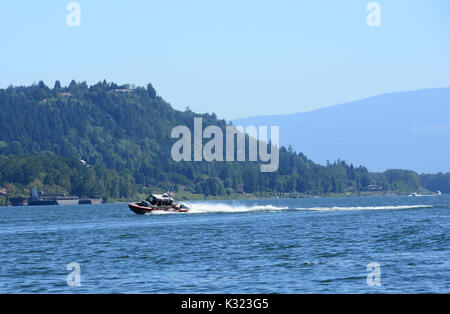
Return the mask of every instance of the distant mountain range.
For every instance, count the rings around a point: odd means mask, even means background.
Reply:
[[[373,171],[383,171],[387,169],[409,169],[427,173],[450,172],[450,88],[440,88],[387,94],[309,112],[285,115],[251,117],[232,121],[234,125],[280,125],[280,141],[282,145],[291,145],[297,151],[301,151],[318,163],[325,164],[328,160],[332,161],[340,159],[356,164],[363,164]]]

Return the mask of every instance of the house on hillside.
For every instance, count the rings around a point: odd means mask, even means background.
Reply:
[[[358,190],[358,189],[352,186],[348,186],[347,189],[348,192],[357,192]]]
[[[382,191],[383,189],[383,187],[379,185],[369,185],[368,187],[369,191]]]

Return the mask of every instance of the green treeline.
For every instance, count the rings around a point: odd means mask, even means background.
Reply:
[[[29,197],[29,191],[33,188],[44,191],[51,194],[57,194],[66,193],[71,195],[96,197],[101,196],[104,200],[126,198],[131,196],[137,192],[134,178],[128,173],[119,173],[115,170],[108,170],[102,165],[94,167],[88,167],[76,159],[47,154],[34,156],[29,155],[23,156],[10,156],[8,157],[0,156],[0,186],[6,187],[11,197]]]
[[[166,190],[170,187],[183,188],[190,193],[218,196],[239,192],[252,193],[301,193],[314,195],[346,192],[350,187],[362,191],[368,191],[370,186],[376,184],[387,190],[401,193],[414,192],[425,186],[431,190],[440,189],[443,193],[449,185],[448,180],[431,177],[421,177],[412,171],[390,170],[381,174],[371,174],[365,167],[358,167],[339,161],[324,166],[314,163],[301,153],[296,153],[290,148],[280,148],[280,170],[274,173],[260,173],[258,163],[246,162],[174,162],[171,157],[171,149],[174,142],[170,137],[173,127],[183,125],[193,130],[194,117],[202,117],[204,126],[216,125],[224,129],[227,125],[226,121],[217,119],[215,114],[196,114],[187,108],[184,112],[175,110],[158,95],[150,83],[146,88],[126,85],[119,86],[105,81],[90,86],[72,81],[68,87],[62,87],[58,81],[52,90],[42,82],[28,87],[11,87],[0,90],[0,157],[0,185],[9,184],[25,188],[45,186],[79,196],[101,196],[106,199],[120,199],[131,198],[138,193],[142,193],[144,188]],[[82,164],[79,160],[85,160],[92,168]]]
[[[450,194],[450,173],[440,173],[436,174],[425,174],[421,175],[421,183],[423,187],[431,191],[440,191],[445,194]]]

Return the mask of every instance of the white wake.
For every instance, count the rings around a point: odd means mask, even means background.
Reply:
[[[287,207],[278,207],[271,205],[260,205],[250,206],[240,205],[236,205],[221,203],[194,203],[192,204],[185,204],[190,207],[189,213],[193,214],[208,213],[236,213],[243,212],[266,211],[276,211],[287,210]]]
[[[301,208],[296,208],[296,210],[303,210],[308,211],[306,210],[315,211],[341,211],[362,210],[390,210],[409,209],[430,208],[434,207],[431,205],[401,205],[399,206],[369,206],[347,207],[323,207]]]
[[[373,210],[394,210],[409,209],[432,208],[434,205],[410,205],[388,206],[354,206],[318,207],[302,207],[296,208],[285,206],[286,207],[275,206],[270,204],[266,205],[252,205],[252,206],[241,204],[211,203],[206,202],[201,203],[183,203],[189,207],[189,214],[219,213],[240,213],[249,212],[266,211],[270,212],[287,210],[310,211],[350,211]],[[173,212],[155,212],[151,215],[176,214]]]

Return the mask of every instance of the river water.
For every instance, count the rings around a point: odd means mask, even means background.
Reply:
[[[242,201],[218,201],[191,202],[192,210],[190,214],[171,214],[139,216],[132,213],[125,204],[0,208],[0,293],[450,293],[450,195],[410,197],[403,196],[385,197],[335,198]]]

